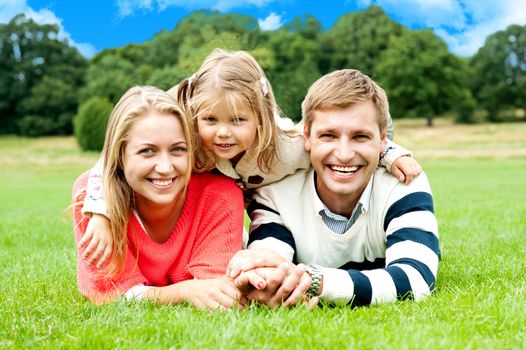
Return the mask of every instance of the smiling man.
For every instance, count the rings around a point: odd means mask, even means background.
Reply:
[[[355,70],[340,70],[322,77],[311,86],[302,105],[305,147],[310,154],[312,169],[298,172],[277,183],[258,189],[249,210],[252,220],[248,250],[240,252],[232,259],[229,268],[232,276],[237,276],[236,283],[249,297],[276,306],[283,300],[290,305],[303,296],[316,297],[332,302],[341,302],[357,305],[374,304],[408,298],[418,300],[430,294],[434,288],[440,255],[437,222],[434,215],[430,186],[424,172],[407,185],[401,183],[378,164],[385,147],[388,110],[388,102],[384,91],[367,76]],[[266,277],[263,285],[257,276]],[[284,266],[285,261],[291,262],[287,270]]]

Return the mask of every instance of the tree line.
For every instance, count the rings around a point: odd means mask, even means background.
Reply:
[[[208,11],[195,12],[178,22],[173,30],[163,30],[144,43],[104,50],[88,61],[60,35],[58,25],[41,25],[19,13],[9,23],[0,25],[0,134],[15,134],[32,136],[66,134],[85,129],[87,124],[99,122],[103,131],[108,116],[93,116],[108,110],[130,86],[149,84],[168,89],[195,71],[210,52],[217,47],[229,50],[247,50],[255,57],[267,74],[284,114],[298,121],[300,117],[300,105],[309,85],[322,75],[340,68],[357,68],[380,83],[389,95],[392,118],[426,117],[430,126],[435,115],[453,114],[458,122],[502,121],[526,109],[526,26],[513,25],[488,37],[483,47],[471,58],[461,58],[448,51],[447,44],[430,30],[412,30],[390,19],[380,7],[372,5],[364,11],[345,14],[329,29],[323,30],[320,22],[312,16],[299,17],[275,31],[261,31],[256,19],[249,16]]]

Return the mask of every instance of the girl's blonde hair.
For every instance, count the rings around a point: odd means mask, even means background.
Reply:
[[[257,119],[256,139],[249,151],[258,153],[257,165],[264,172],[268,173],[278,158],[277,142],[279,136],[284,133],[277,125],[275,119],[280,113],[272,88],[260,66],[250,54],[244,51],[229,52],[216,48],[205,60],[199,69],[192,77],[185,79],[178,85],[167,92],[173,96],[183,105],[187,113],[192,117],[194,130],[198,134],[197,119],[202,111],[216,102],[212,100],[220,93],[224,94],[227,103],[233,107],[238,103],[245,103],[249,105]],[[195,148],[195,167],[197,171],[207,171],[214,166],[214,157],[198,143]],[[197,134],[196,141],[200,140]]]
[[[137,86],[129,89],[121,98],[113,110],[108,123],[103,150],[103,192],[110,218],[114,248],[112,256],[107,272],[107,276],[115,276],[123,271],[125,258],[127,251],[127,230],[128,220],[134,205],[134,192],[125,179],[123,165],[125,151],[131,130],[138,120],[146,116],[149,112],[154,111],[171,114],[178,119],[182,126],[188,149],[189,164],[193,164],[193,157],[192,138],[185,113],[175,100],[167,93],[155,87],[149,86]],[[185,185],[181,197],[183,202],[186,195],[186,188],[190,178],[192,166],[189,166],[184,176]]]

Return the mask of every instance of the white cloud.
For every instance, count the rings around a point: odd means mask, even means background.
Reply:
[[[57,24],[59,28],[59,33],[58,35],[60,39],[67,39],[70,45],[77,48],[84,57],[89,58],[95,55],[97,51],[93,45],[88,43],[77,43],[65,29],[62,25],[62,20],[56,16],[53,12],[47,9],[43,9],[38,11],[35,11],[26,4],[26,0],[3,0],[0,4],[0,23],[8,23],[17,13],[24,13],[26,17],[32,19],[39,24]]]
[[[180,7],[187,10],[210,9],[221,11],[228,11],[234,9],[252,7],[263,7],[268,5],[275,0],[195,0],[117,0],[117,3],[120,17],[125,17],[131,15],[138,10],[152,10],[155,8],[162,12],[169,7]]]
[[[262,31],[270,31],[275,30],[282,26],[283,24],[281,20],[281,16],[280,16],[273,12],[271,12],[266,18],[262,19],[258,19],[259,26]]]
[[[450,50],[458,55],[467,56],[473,55],[484,43],[487,36],[497,31],[506,29],[511,24],[526,25],[526,12],[524,8],[524,0],[487,0],[483,1],[477,0],[358,0],[360,6],[365,7],[373,3],[383,8],[396,21],[410,27],[431,28],[448,43]]]

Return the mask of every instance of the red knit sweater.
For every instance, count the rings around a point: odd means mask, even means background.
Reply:
[[[117,277],[110,279],[101,279],[101,270],[87,264],[80,258],[85,247],[78,252],[77,276],[79,291],[91,300],[98,303],[111,300],[120,296],[133,286],[140,284],[155,286],[164,286],[195,278],[202,279],[216,277],[225,273],[226,267],[233,254],[242,248],[243,212],[243,199],[241,190],[235,185],[234,181],[224,176],[205,173],[192,175],[188,188],[186,201],[177,223],[169,239],[163,243],[157,243],[151,240],[143,229],[135,216],[131,214],[128,224],[128,247],[124,272]],[[89,221],[81,212],[82,205],[75,205],[74,210],[74,227],[76,242],[80,241]],[[86,173],[77,179],[73,187],[74,203],[83,202],[88,177]]]

